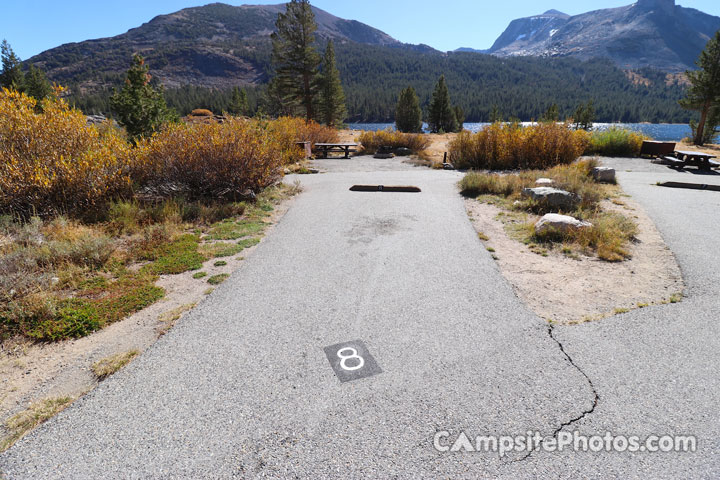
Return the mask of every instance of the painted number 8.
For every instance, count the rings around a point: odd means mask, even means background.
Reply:
[[[359,356],[357,350],[351,347],[347,347],[342,349],[337,352],[337,356],[341,359],[340,365],[344,370],[349,371],[355,371],[361,369],[364,365],[365,361],[364,361],[363,357]],[[360,362],[355,366],[348,366],[347,364],[348,360],[352,360],[356,359]],[[350,352],[350,355],[344,355],[343,352]]]

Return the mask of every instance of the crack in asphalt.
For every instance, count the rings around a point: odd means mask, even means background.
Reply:
[[[579,415],[563,423],[557,428],[553,432],[550,438],[557,438],[558,434],[565,428],[583,419],[594,412],[600,400],[600,397],[590,377],[576,364],[572,358],[566,351],[562,342],[555,337],[554,332],[554,327],[551,323],[548,327],[548,334],[552,340],[556,343],[568,362],[584,376],[593,393],[594,399],[591,407],[585,410]],[[525,456],[506,463],[507,465],[527,460],[537,449],[530,450]]]

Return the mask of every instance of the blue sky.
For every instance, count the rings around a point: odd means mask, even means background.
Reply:
[[[630,4],[633,0],[596,0],[590,1],[568,0],[449,0],[444,2],[435,0],[314,0],[314,5],[340,17],[358,20],[380,29],[401,41],[408,43],[424,43],[440,50],[453,50],[459,47],[488,48],[513,19],[538,14],[550,9],[556,9],[569,14],[577,14],[596,9],[615,7]],[[174,12],[182,8],[207,4],[210,0],[2,0],[0,19],[0,39],[6,38],[20,57],[26,59],[47,49],[66,43],[117,35],[150,20],[156,15]],[[678,4],[720,16],[720,0],[676,0]],[[283,3],[278,0],[224,1],[230,4],[272,4]]]

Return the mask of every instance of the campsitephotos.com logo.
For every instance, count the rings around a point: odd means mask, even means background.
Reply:
[[[497,453],[502,457],[513,452],[523,452],[527,453],[535,451],[554,452],[572,451],[597,453],[602,452],[627,452],[631,453],[642,452],[655,453],[678,452],[695,452],[697,448],[697,438],[691,435],[650,435],[643,437],[635,435],[615,435],[610,432],[600,435],[585,435],[578,432],[560,432],[554,437],[543,436],[540,432],[529,431],[525,434],[512,436],[482,435],[472,437],[463,432],[453,435],[447,431],[437,431],[433,439],[433,446],[438,452],[447,453]]]

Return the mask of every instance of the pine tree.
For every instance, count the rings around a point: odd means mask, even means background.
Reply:
[[[409,86],[401,92],[396,109],[395,116],[395,123],[398,131],[406,133],[418,133],[422,132],[422,110],[419,103],[419,99],[413,87]]]
[[[25,77],[25,90],[27,94],[40,102],[53,94],[53,89],[46,77],[43,71],[31,64]]]
[[[236,86],[233,88],[229,112],[234,115],[238,115],[242,116],[247,115],[249,111],[249,107],[247,95],[247,91]]]
[[[329,40],[323,60],[323,66],[320,81],[319,117],[327,126],[335,127],[341,125],[347,114],[344,91],[341,84],[340,75],[336,65],[335,52],[332,40]]]
[[[489,119],[490,123],[494,123],[501,122],[503,121],[502,116],[497,105],[493,105],[492,109],[490,113],[490,117]]]
[[[706,140],[705,129],[712,109],[720,104],[720,30],[715,35],[707,44],[696,63],[700,70],[686,72],[687,77],[691,84],[687,91],[686,96],[680,103],[685,109],[700,111],[700,119],[694,130],[694,144],[703,145]],[[713,131],[716,126],[712,125]]]
[[[542,117],[542,121],[547,122],[557,122],[560,117],[558,106],[555,102],[549,106],[547,110]]]
[[[576,110],[574,120],[576,129],[580,129],[589,130],[592,128],[595,117],[594,101],[590,100],[586,105],[582,104],[579,105]]]
[[[315,40],[314,33],[317,29],[312,9],[308,0],[291,0],[286,6],[286,12],[278,14],[276,25],[277,31],[272,34],[272,62],[275,68],[277,81],[276,86],[278,92],[285,102],[296,103],[300,104],[304,110],[305,116],[308,121],[316,118],[314,109],[318,87],[317,77],[320,58],[314,46]]]
[[[150,83],[149,67],[145,63],[143,57],[139,55],[134,55],[132,67],[128,70],[125,84],[119,92],[115,91],[110,99],[111,108],[118,116],[118,122],[125,127],[130,138],[134,141],[141,137],[150,135],[160,129],[163,124],[173,119],[173,112],[168,109],[164,97],[162,87],[154,88]]]
[[[15,53],[7,41],[5,39],[0,46],[0,55],[2,62],[2,70],[0,73],[0,87],[22,91],[24,86],[24,77],[21,65],[21,60]]]
[[[438,81],[435,87],[429,109],[429,122],[430,128],[433,133],[446,132],[453,132],[457,130],[457,121],[455,117],[455,113],[451,105],[449,91],[443,74]]]
[[[465,121],[465,114],[462,108],[461,107],[456,105],[453,108],[456,120],[456,127],[455,132],[459,132],[463,130],[463,126]]]

